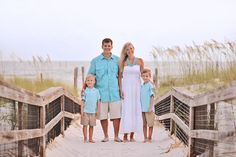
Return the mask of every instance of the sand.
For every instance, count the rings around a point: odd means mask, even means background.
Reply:
[[[113,130],[112,123],[109,123],[109,134],[110,138],[109,142],[104,143],[100,141],[103,137],[103,134],[100,123],[101,122],[97,121],[97,125],[94,129],[94,139],[96,143],[83,143],[82,127],[79,123],[80,119],[76,119],[78,120],[73,121],[69,128],[65,132],[64,138],[60,135],[52,142],[47,146],[46,153],[46,157],[101,157],[99,156],[108,157],[147,157],[151,156],[166,157],[187,157],[187,148],[179,140],[175,138],[170,136],[168,131],[165,131],[164,127],[160,123],[156,122],[154,129],[153,135],[153,139],[152,143],[143,143],[143,134],[136,134],[135,136],[136,142],[132,142],[120,143],[114,142],[113,137]],[[119,136],[122,137],[122,135]]]

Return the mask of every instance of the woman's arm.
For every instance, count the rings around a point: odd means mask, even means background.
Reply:
[[[137,58],[137,64],[140,65],[140,71],[142,72],[144,68],[144,63],[142,59],[143,58]]]
[[[119,87],[120,97],[123,98],[123,92],[122,85],[122,81],[123,67],[124,66],[122,62],[120,64],[119,62],[118,76],[118,83]]]

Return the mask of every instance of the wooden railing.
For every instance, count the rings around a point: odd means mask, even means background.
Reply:
[[[0,81],[0,149],[0,156],[40,156],[45,157],[45,151],[47,143],[48,143],[57,136],[61,134],[64,136],[64,131],[69,125],[71,120],[79,116],[80,110],[79,100],[66,91],[60,87],[53,87],[46,90],[42,92],[36,94],[23,89],[13,87],[8,84],[4,82]]]
[[[174,88],[170,91],[164,95],[158,98],[155,103],[155,112],[159,119],[169,131],[177,137],[187,145],[189,150],[189,156],[204,155],[204,154],[210,157],[215,156],[219,156],[227,154],[230,155],[236,155],[236,86],[236,81],[229,84],[211,91],[201,94],[197,95],[190,92],[182,88]]]

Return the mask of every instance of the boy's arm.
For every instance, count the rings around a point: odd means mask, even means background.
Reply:
[[[81,116],[83,116],[84,105],[84,101],[82,99],[81,104]]]
[[[149,90],[150,94],[150,101],[149,108],[149,112],[152,112],[154,100],[155,92],[154,93],[155,88],[152,86],[150,86],[150,92]]]
[[[97,89],[97,108],[96,115],[99,116],[100,115],[100,111],[101,99],[99,91]]]
[[[154,99],[154,95],[152,95],[150,99],[149,112],[152,112]]]
[[[99,99],[97,102],[97,108],[96,115],[99,116],[100,114],[100,107],[101,103]]]

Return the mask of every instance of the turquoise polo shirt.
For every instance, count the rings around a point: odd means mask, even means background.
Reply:
[[[89,88],[87,87],[84,92],[82,98],[82,99],[84,102],[84,110],[82,110],[86,113],[96,113],[97,107],[97,103],[100,99],[100,95],[98,89],[94,88]]]
[[[141,104],[142,112],[149,112],[150,101],[152,96],[154,96],[153,88],[154,88],[152,84],[149,81],[148,83],[144,83],[141,87],[141,95],[140,93],[141,99]],[[154,106],[153,104],[153,112],[155,111]]]
[[[88,73],[96,76],[96,82],[95,87],[99,90],[101,98],[101,102],[112,102],[119,101],[120,99],[118,81],[118,67],[119,57],[116,56],[111,54],[110,58],[106,59],[102,54],[92,60],[90,64],[90,67]]]

